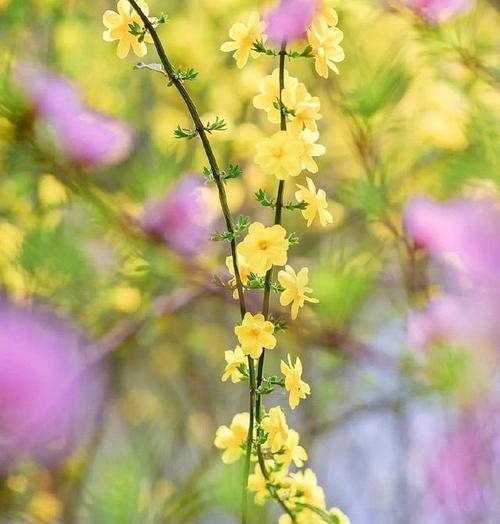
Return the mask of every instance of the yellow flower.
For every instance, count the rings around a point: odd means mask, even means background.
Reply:
[[[269,227],[264,227],[263,223],[255,222],[250,225],[247,236],[238,246],[238,252],[242,254],[249,265],[257,275],[263,276],[273,265],[281,266],[287,263],[287,253],[289,245],[286,235],[286,231],[281,225],[276,225]]]
[[[291,116],[291,124],[290,129],[297,133],[301,131],[303,126],[313,132],[317,132],[317,120],[321,119],[320,108],[320,98],[311,96],[306,87],[303,83],[299,83],[293,90],[287,90],[283,92],[282,99],[283,103],[286,107],[294,112],[294,116]]]
[[[345,57],[344,49],[339,45],[343,38],[343,32],[336,27],[329,27],[327,23],[322,19],[313,24],[308,31],[308,41],[312,49],[311,53],[315,56],[315,67],[317,74],[328,79],[330,69],[338,74],[339,71],[335,63],[343,61]]]
[[[300,437],[298,432],[292,429],[290,429],[286,440],[283,447],[283,453],[276,456],[276,461],[283,465],[286,469],[290,466],[292,462],[298,467],[302,467],[304,463],[308,458],[307,453],[303,447],[299,445]]]
[[[302,211],[302,215],[307,221],[307,228],[311,225],[317,214],[322,226],[326,226],[328,224],[333,222],[333,218],[331,214],[328,210],[328,204],[324,190],[320,189],[316,192],[316,186],[310,178],[306,177],[308,187],[297,184],[299,190],[294,194],[298,202],[303,201],[308,204],[306,209]]]
[[[320,101],[318,97],[312,97],[303,83],[299,83],[297,79],[289,75],[288,71],[285,71],[284,80],[284,87],[281,94],[283,103],[286,107],[293,112],[295,116],[287,115],[291,121],[291,129],[299,133],[304,126],[313,131],[317,131],[317,126],[316,121],[322,118],[320,112]],[[276,105],[280,95],[279,86],[279,70],[275,69],[272,74],[261,80],[259,84],[259,89],[260,93],[254,97],[253,102],[254,107],[266,111],[268,119],[271,123],[279,124],[281,117],[280,112]]]
[[[241,281],[244,286],[248,284],[248,279],[252,270],[246,261],[243,255],[238,252],[237,261],[238,259],[238,267]],[[229,282],[229,285],[234,288],[233,297],[234,299],[238,299],[238,291],[236,288],[236,279],[234,273],[233,257],[229,255],[226,259],[226,266],[228,270],[233,277]]]
[[[323,21],[329,26],[333,27],[337,25],[338,21],[338,15],[335,9],[330,5],[333,3],[332,0],[320,0],[317,4],[314,20],[314,22]]]
[[[250,55],[254,56],[258,55],[252,49],[255,42],[259,40],[264,42],[268,39],[264,32],[266,26],[265,22],[261,21],[257,12],[252,12],[249,16],[246,24],[242,22],[237,22],[230,28],[229,33],[231,40],[222,44],[220,50],[224,52],[230,52],[234,51],[233,56],[239,69],[243,68],[246,64]]]
[[[310,395],[311,390],[308,384],[301,380],[302,372],[302,365],[298,356],[296,360],[294,367],[291,362],[290,355],[288,355],[288,365],[283,361],[281,361],[281,371],[285,377],[285,388],[289,393],[289,403],[291,408],[294,409],[299,403],[301,399],[305,399],[307,395]]]
[[[292,303],[291,312],[292,319],[296,319],[298,314],[299,308],[303,307],[305,302],[318,303],[318,299],[306,296],[306,293],[311,293],[312,289],[307,287],[308,281],[308,268],[302,268],[297,274],[291,266],[287,265],[284,270],[281,270],[278,274],[278,280],[280,284],[284,289],[280,296],[280,304],[283,306],[287,306]]]
[[[267,482],[262,472],[260,465],[256,464],[254,472],[248,476],[248,482],[247,486],[249,490],[256,493],[254,501],[255,501],[255,504],[260,506],[264,504],[268,494],[267,489]]]
[[[31,515],[37,522],[50,523],[58,522],[62,514],[62,502],[54,495],[47,491],[38,491],[32,498],[29,503],[28,508]]]
[[[241,381],[242,373],[238,370],[242,366],[246,366],[247,362],[247,359],[242,351],[240,346],[238,344],[234,351],[229,350],[225,352],[225,360],[227,364],[221,379],[224,383],[229,377],[233,383],[237,383]]]
[[[279,86],[279,69],[275,69],[272,74],[264,78],[260,81],[258,86],[260,93],[253,98],[253,104],[255,108],[263,110],[267,113],[268,120],[273,123],[280,124],[280,111],[275,105],[279,98],[280,93]],[[294,98],[293,92],[294,92],[299,83],[297,79],[289,75],[288,71],[285,70],[284,77],[284,88],[282,92],[282,96],[283,102],[289,109],[293,109],[291,102]],[[286,99],[290,106],[283,101]]]
[[[302,168],[307,170],[312,173],[318,173],[318,167],[314,158],[325,154],[326,148],[322,145],[314,143],[319,139],[319,133],[313,132],[306,128],[299,134],[304,146],[304,151],[302,157]]]
[[[347,515],[344,514],[339,508],[335,507],[329,510],[329,515],[336,517],[337,521],[338,524],[350,524],[350,520]]]
[[[301,159],[304,152],[304,146],[301,140],[292,131],[278,131],[269,138],[264,139],[257,143],[256,149],[255,162],[262,170],[264,174],[271,175],[275,175],[278,179],[283,180],[290,176],[298,176],[302,170],[302,164]]]
[[[117,12],[108,9],[103,16],[103,23],[107,29],[103,34],[103,39],[109,42],[118,40],[117,55],[120,58],[125,58],[128,54],[131,46],[137,57],[142,57],[146,55],[147,51],[146,43],[154,42],[148,32],[145,37],[143,42],[139,42],[138,36],[131,34],[129,25],[136,23],[142,28],[143,24],[142,20],[127,0],[119,0],[117,4]],[[144,0],[139,0],[138,3],[145,15],[149,16],[149,8]]]
[[[262,429],[267,433],[267,443],[270,447],[272,453],[276,453],[282,448],[286,441],[288,436],[288,428],[284,414],[280,407],[278,406],[270,409],[267,416],[262,420],[261,425]]]
[[[312,470],[308,468],[304,472],[300,471],[289,474],[292,481],[292,488],[295,493],[301,493],[299,500],[312,505],[323,509],[325,506],[324,490],[318,485],[316,476]]]
[[[244,317],[241,325],[235,327],[235,332],[240,343],[242,352],[246,355],[249,355],[256,360],[262,354],[263,348],[271,350],[275,348],[277,342],[274,336],[274,325],[270,322],[266,320],[262,314],[253,315],[247,312]]]
[[[68,193],[66,187],[53,176],[49,174],[44,174],[39,178],[38,187],[38,192],[39,198],[42,204],[47,207],[56,206],[66,202],[68,199]]]
[[[244,452],[242,445],[246,442],[249,426],[249,413],[243,412],[244,413],[239,413],[234,416],[230,427],[224,425],[217,428],[214,444],[217,448],[225,450],[222,456],[222,460],[226,465],[237,461]]]

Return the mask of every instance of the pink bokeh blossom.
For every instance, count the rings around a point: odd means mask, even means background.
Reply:
[[[316,7],[316,0],[282,0],[278,6],[269,12],[266,18],[267,24],[267,32],[271,41],[275,43],[281,43],[283,40],[289,42],[304,36],[313,19],[314,14]]]
[[[500,312],[500,296],[487,293],[477,293],[470,292],[462,294],[445,294],[431,301],[425,309],[408,312],[407,318],[407,333],[411,345],[417,348],[424,348],[440,342],[447,342],[465,346],[472,346],[478,344],[484,347],[498,347],[500,338],[500,324],[498,320]]]
[[[93,168],[110,166],[122,162],[129,154],[133,145],[132,133],[129,127],[121,121],[98,113],[90,109],[83,103],[79,92],[70,82],[38,66],[27,64],[17,67],[14,76],[14,80],[31,105],[36,116],[49,125],[53,130],[59,147],[64,157],[74,164]]]
[[[142,220],[142,226],[146,232],[156,236],[179,255],[187,257],[202,253],[209,243],[209,239],[213,224],[213,213],[206,199],[203,195],[204,186],[203,179],[198,175],[184,175],[176,184],[165,197],[147,203]]]
[[[407,205],[405,212],[405,226],[410,237],[420,246],[428,250],[430,254],[443,260],[453,260],[458,271],[477,285],[500,286],[500,208],[491,200],[456,199],[442,204],[426,197],[413,197]]]
[[[413,11],[424,21],[430,24],[439,24],[456,17],[467,14],[471,9],[474,3],[474,0],[404,0],[405,5]]]
[[[433,451],[427,463],[427,487],[428,501],[431,511],[440,513],[446,522],[453,522],[458,524],[476,522],[495,522],[490,519],[500,515],[500,406],[481,400],[481,404],[468,409],[445,435],[436,435],[436,440],[442,442]]]
[[[73,327],[40,308],[24,309],[0,300],[0,466],[4,466],[20,458],[27,457],[43,461],[53,461],[73,450],[91,426],[102,392],[101,376],[96,367],[86,368],[83,339]]]
[[[447,279],[453,283],[452,289],[440,297],[435,299],[423,310],[410,312],[407,317],[407,329],[410,343],[416,347],[426,347],[438,342],[450,342],[470,346],[476,345],[488,348],[498,348],[500,336],[500,235],[500,209],[492,199],[457,199],[442,204],[426,197],[413,197],[405,208],[405,225],[407,233],[419,246],[426,249],[433,258],[440,261],[447,270]]]

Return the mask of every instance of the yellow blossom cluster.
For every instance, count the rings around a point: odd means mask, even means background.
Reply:
[[[289,428],[283,410],[278,406],[270,409],[262,421],[260,427],[265,432],[266,440],[262,447],[263,454],[274,458],[267,458],[263,461],[267,473],[263,474],[261,462],[256,464],[248,479],[248,489],[255,494],[254,502],[258,505],[263,505],[270,496],[268,487],[270,482],[280,498],[294,514],[298,524],[320,524],[325,521],[321,513],[328,517],[335,517],[338,524],[350,524],[348,517],[338,508],[326,509],[325,494],[314,473],[310,468],[293,472],[288,469],[293,465],[300,469],[308,458],[307,453],[300,443],[300,437],[297,431]],[[215,441],[217,448],[224,449],[223,460],[226,463],[234,462],[243,455],[248,428],[249,413],[239,413],[234,417],[230,427],[222,426],[218,429]],[[279,520],[279,524],[293,524],[289,514],[283,514]]]
[[[349,519],[337,508],[327,509],[323,489],[318,485],[316,476],[311,469],[301,470],[308,458],[306,450],[301,446],[299,433],[288,427],[285,413],[279,405],[263,410],[260,397],[252,406],[252,418],[249,413],[236,415],[229,427],[222,425],[216,433],[215,445],[223,451],[223,462],[232,462],[245,455],[248,490],[254,493],[254,502],[260,506],[272,497],[287,511],[279,520],[279,524],[316,524],[335,521],[339,524],[349,524]],[[284,53],[292,59],[293,55],[284,44],[280,50],[266,49],[265,23],[253,12],[246,21],[236,23],[229,31],[230,40],[222,45],[221,50],[232,52],[239,68],[243,67],[251,56],[256,57],[260,54],[280,57],[280,66],[258,83],[258,92],[253,99],[253,107],[264,112],[269,122],[279,126],[279,130],[257,142],[254,160],[262,172],[279,180],[277,201],[270,201],[262,190],[257,193],[257,200],[269,208],[282,206],[284,184],[304,171],[314,174],[320,171],[316,159],[326,153],[325,147],[319,143],[318,122],[322,119],[320,99],[311,95],[306,86],[285,69]],[[247,290],[264,289],[264,304],[269,303],[271,287],[280,294],[280,305],[290,308],[291,319],[295,320],[306,303],[317,303],[309,286],[309,271],[306,266],[296,272],[288,262],[289,247],[294,244],[281,223],[281,213],[276,213],[274,225],[267,227],[260,222],[251,223],[246,235],[236,248],[237,261],[228,256],[226,264],[232,276],[229,285],[236,289],[235,261],[242,286]],[[276,349],[279,324],[269,319],[269,307],[264,305],[261,313],[245,313],[240,324],[233,329],[239,342],[234,350],[225,352],[226,366],[222,375],[223,382],[229,379],[234,383],[249,381],[251,395],[261,396],[272,392],[277,385],[287,390],[289,407],[293,410],[311,393],[311,388],[302,378],[303,366],[299,356],[293,362],[290,356],[280,362],[280,376],[265,377],[262,373],[266,351]],[[335,64],[345,58],[340,43],[344,34],[337,27],[338,17],[329,0],[318,1],[312,23],[307,32],[310,56],[314,59],[316,72],[326,79],[329,69],[339,72]],[[325,191],[317,188],[311,178],[305,177],[305,184],[296,184],[295,198],[298,203],[288,208],[300,210],[309,228],[316,218],[323,227],[333,222]],[[277,282],[272,282],[274,266],[285,267],[277,272]],[[252,461],[256,463],[251,474],[249,470]],[[233,298],[241,298],[235,289]]]

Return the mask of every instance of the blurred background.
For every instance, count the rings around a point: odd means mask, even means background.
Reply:
[[[207,241],[211,231],[222,228],[216,195],[200,174],[206,162],[199,142],[173,139],[174,128],[191,126],[177,93],[155,72],[134,69],[136,57],[118,60],[115,45],[102,41],[102,13],[116,4],[102,0],[0,0],[0,521],[77,524],[238,523],[240,465],[224,466],[213,444],[215,429],[247,406],[247,387],[220,382],[225,350],[234,348],[232,329],[240,314],[227,283],[227,244]],[[429,315],[428,302],[457,289],[454,264],[450,264],[404,228],[405,205],[413,195],[427,195],[439,201],[499,202],[499,19],[497,2],[412,1],[405,4],[358,0],[338,0],[336,4],[346,57],[338,77],[321,80],[306,59],[289,63],[289,71],[321,99],[320,143],[327,146],[315,182],[327,192],[335,222],[328,229],[308,228],[299,213],[286,213],[285,226],[302,238],[290,260],[295,267],[310,266],[311,286],[321,303],[307,309],[281,338],[280,347],[301,357],[313,394],[288,420],[299,430],[329,504],[341,507],[356,524],[500,524],[500,400],[498,386],[498,295],[487,311],[453,307],[452,320]],[[261,57],[239,71],[229,55],[218,51],[230,26],[249,10],[265,8],[258,0],[149,0],[152,15],[170,15],[160,32],[174,64],[200,72],[189,87],[206,121],[219,116],[228,121],[228,131],[211,135],[221,166],[239,163],[245,175],[227,185],[232,212],[270,223],[270,212],[248,197],[261,187],[274,194],[275,182],[263,176],[253,162],[255,142],[275,129],[251,104],[259,80],[276,68],[275,60]],[[446,213],[427,228],[442,242],[461,233]],[[500,254],[500,215],[492,211],[488,223],[491,231],[482,248]],[[252,522],[277,522],[276,507],[252,507]],[[488,339],[477,335],[474,313],[487,323]],[[485,289],[500,275],[500,258],[495,258]],[[280,352],[270,354],[268,372],[278,372]],[[285,404],[286,396],[278,391],[273,400]],[[473,243],[463,249],[482,255]],[[146,59],[157,61],[152,45]],[[275,301],[275,314],[286,318]],[[475,240],[484,227],[471,232]]]

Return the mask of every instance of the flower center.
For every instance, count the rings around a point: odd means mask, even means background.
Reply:
[[[251,328],[250,331],[250,336],[257,338],[260,334],[260,330],[256,328]]]
[[[269,244],[267,240],[260,240],[258,244],[259,249],[263,251],[267,250],[269,246]]]
[[[242,38],[242,42],[243,46],[247,46],[252,47],[254,42],[258,39],[258,35],[255,30],[249,29],[246,35]]]
[[[283,151],[281,147],[277,147],[273,149],[273,156],[277,158],[281,158],[283,155]]]

